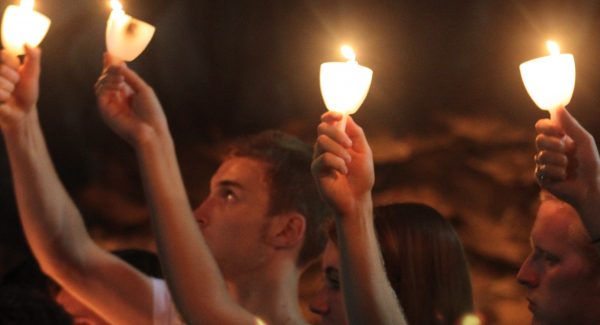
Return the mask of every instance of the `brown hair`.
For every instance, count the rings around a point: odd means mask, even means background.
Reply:
[[[328,207],[321,198],[311,173],[312,153],[312,148],[297,138],[279,131],[269,130],[240,140],[230,148],[225,158],[232,157],[246,157],[267,163],[269,167],[268,171],[270,190],[270,215],[294,211],[303,215],[306,221],[306,226],[304,242],[298,257],[297,265],[302,266],[318,257],[325,245],[326,239],[320,230],[324,221],[331,215]]]
[[[473,312],[472,292],[469,272],[462,244],[450,223],[436,210],[424,204],[412,203],[401,203],[374,208],[375,217],[374,222],[388,278],[399,300],[409,324],[456,324],[465,314]],[[329,237],[336,243],[335,225],[329,227]]]

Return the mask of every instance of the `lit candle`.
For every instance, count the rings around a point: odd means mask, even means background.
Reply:
[[[520,67],[521,75],[526,89],[532,99],[539,108],[550,111],[551,117],[556,109],[568,105],[572,97],[575,84],[575,62],[572,54],[560,54],[560,47],[554,42],[548,40],[547,45],[550,55],[531,60],[521,64]]]
[[[347,46],[342,46],[341,50],[343,55],[349,60],[346,62],[329,62],[321,64],[320,73],[320,82],[321,92],[326,106],[328,110],[338,112],[345,115],[339,126],[344,131],[347,115],[355,113],[359,108],[368,94],[372,78],[373,71],[366,67],[359,65],[356,60],[355,55],[351,47]]]
[[[33,10],[34,0],[22,0],[19,6],[13,5],[9,5],[6,9],[3,16],[1,30],[3,47],[10,53],[16,56],[24,54],[24,45],[35,47],[39,45],[44,38],[49,28],[51,22],[49,18],[40,13]]]
[[[112,11],[107,22],[106,37],[107,50],[113,56],[120,60],[131,61],[138,57],[148,44],[153,36],[155,31],[155,27],[143,21],[133,18],[125,13],[121,4],[118,0],[111,0]]]

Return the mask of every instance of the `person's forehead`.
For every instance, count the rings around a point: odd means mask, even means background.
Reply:
[[[569,232],[575,220],[576,216],[570,207],[560,201],[552,200],[546,200],[540,205],[531,234],[532,243],[546,250],[562,250],[567,249],[572,246],[572,242],[569,236]]]
[[[211,179],[211,185],[213,186],[225,182],[230,182],[238,184],[244,187],[260,185],[268,185],[267,173],[268,167],[267,163],[256,159],[244,157],[233,157],[225,160],[220,166]]]

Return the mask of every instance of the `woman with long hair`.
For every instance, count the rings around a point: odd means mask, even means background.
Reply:
[[[349,117],[345,132],[339,129],[336,124],[342,116],[335,113],[327,113],[322,116],[313,164],[313,173],[323,196],[334,209],[336,222],[329,229],[329,240],[323,256],[323,271],[325,275],[325,285],[311,305],[311,310],[322,316],[322,324],[436,324],[456,324],[466,315],[472,313],[473,306],[469,273],[462,245],[451,225],[434,209],[425,205],[412,203],[396,204],[373,209],[371,195],[374,179],[372,153],[361,128]]]

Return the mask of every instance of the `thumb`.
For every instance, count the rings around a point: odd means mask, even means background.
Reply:
[[[348,116],[346,128],[346,132],[350,138],[352,142],[354,148],[360,152],[364,152],[369,150],[369,145],[363,130],[353,119],[351,116]]]
[[[588,141],[589,135],[587,132],[580,124],[564,107],[560,107],[556,112],[556,118],[559,126],[563,129],[566,134],[576,142]]]
[[[106,68],[110,67],[111,66],[116,66],[124,62],[107,52],[104,52],[103,57],[103,67]]]
[[[134,71],[130,69],[127,66],[123,65],[119,67],[122,74],[126,82],[135,92],[139,92],[143,91],[149,87],[147,83]]]
[[[22,78],[29,80],[35,80],[39,79],[41,62],[41,50],[38,48],[33,48],[26,45],[25,48],[25,58],[21,70]]]

